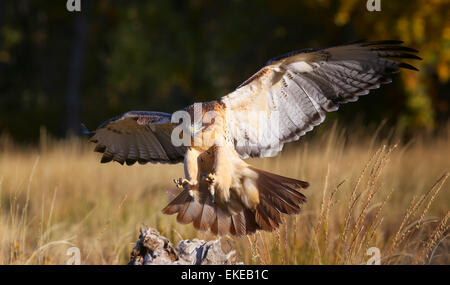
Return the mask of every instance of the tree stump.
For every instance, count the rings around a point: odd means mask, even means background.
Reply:
[[[157,230],[150,228],[141,228],[139,239],[132,251],[129,265],[220,265],[241,264],[237,259],[235,250],[228,246],[229,250],[225,249],[220,240],[206,241],[197,239],[180,241],[175,248],[168,239],[160,234]]]

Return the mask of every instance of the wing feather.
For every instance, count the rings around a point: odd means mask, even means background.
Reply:
[[[391,75],[398,72],[400,68],[418,70],[406,63],[397,60],[402,59],[420,59],[413,48],[402,46],[400,41],[379,41],[377,42],[362,42],[323,49],[309,49],[287,53],[268,61],[266,65],[242,84],[233,92],[221,98],[226,114],[226,133],[241,158],[273,156],[280,151],[285,143],[296,140],[325,120],[326,113],[338,110],[340,104],[357,101],[360,96],[367,95],[371,90],[391,82]]]
[[[90,140],[96,144],[95,151],[103,154],[101,162],[106,163],[112,161],[116,161],[122,164],[132,165],[137,162],[144,164],[149,162],[154,163],[178,163],[184,161],[185,146],[175,147],[171,142],[171,134],[175,126],[171,124],[171,115],[166,113],[141,111],[131,111],[113,118],[100,125],[94,132]]]

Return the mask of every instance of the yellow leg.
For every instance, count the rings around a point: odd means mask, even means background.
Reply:
[[[215,150],[214,173],[207,174],[204,179],[210,184],[209,187],[210,192],[215,200],[219,203],[228,204],[230,197],[230,189],[232,181],[232,175],[233,171],[230,158],[231,156],[227,146],[217,146]]]
[[[198,183],[197,179],[198,173],[198,168],[197,159],[200,154],[200,152],[192,148],[189,148],[186,153],[184,162],[185,178],[174,179],[174,182],[178,188],[182,188],[189,192],[190,197],[194,197],[193,191],[198,189]]]

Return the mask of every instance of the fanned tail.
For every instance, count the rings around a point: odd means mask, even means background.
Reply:
[[[188,191],[183,191],[164,208],[162,212],[169,215],[178,213],[177,217],[177,221],[183,224],[193,223],[194,227],[200,231],[205,231],[210,230],[216,235],[222,236],[228,234],[237,236],[241,236],[254,233],[258,230],[273,231],[281,224],[281,214],[298,214],[301,209],[300,205],[306,202],[306,197],[298,190],[307,188],[309,185],[307,182],[285,177],[258,169],[251,167],[249,168],[258,174],[254,182],[259,192],[259,203],[255,209],[249,209],[244,207],[235,214],[223,209],[213,202],[208,191],[199,191],[199,196],[195,199],[189,196]]]
[[[255,220],[260,229],[267,231],[274,231],[281,223],[281,214],[298,214],[301,210],[301,204],[306,203],[306,197],[298,191],[301,189],[306,189],[309,185],[309,183],[304,181],[289,178],[251,167],[252,170],[258,173],[258,177],[256,181],[256,185],[259,191],[260,198],[260,202],[256,208],[255,215]]]

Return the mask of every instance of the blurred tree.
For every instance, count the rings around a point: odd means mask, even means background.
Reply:
[[[70,133],[79,133],[80,129],[80,85],[82,73],[82,66],[84,59],[84,53],[86,37],[86,10],[88,5],[83,6],[84,12],[76,15],[76,19],[74,25],[74,34],[72,46],[72,52],[69,58],[69,68],[67,84],[66,117],[66,130]]]

